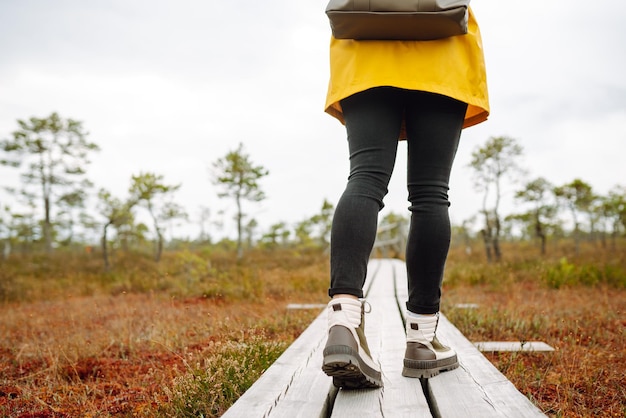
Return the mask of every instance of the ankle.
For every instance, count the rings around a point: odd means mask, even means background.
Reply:
[[[355,300],[359,300],[360,299],[356,296],[351,294],[335,294],[337,295],[333,295],[332,299],[341,299],[346,298]]]
[[[351,328],[357,328],[360,326],[362,318],[362,303],[360,300],[350,297],[334,297],[328,304],[328,320],[329,328],[335,325],[340,325],[347,326]]]
[[[407,336],[407,340],[421,342],[425,341],[430,342],[434,339],[438,323],[439,318],[438,314],[416,314],[407,310],[406,326]]]
[[[421,314],[412,312],[407,310],[407,316],[413,317],[416,318],[428,319],[429,318],[435,317],[439,314],[438,313],[426,314]]]

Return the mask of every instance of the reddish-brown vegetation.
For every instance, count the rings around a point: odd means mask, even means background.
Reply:
[[[321,303],[326,301],[327,261],[325,256],[302,256],[296,253],[250,255],[247,267],[225,259],[213,259],[208,265],[203,257],[187,253],[166,256],[158,269],[144,260],[132,270],[132,279],[118,271],[95,284],[98,275],[92,270],[86,283],[64,271],[50,280],[68,280],[73,286],[46,283],[54,292],[18,290],[23,276],[15,266],[4,270],[7,278],[13,280],[11,294],[26,295],[0,305],[0,416],[14,417],[137,416],[176,416],[170,406],[181,389],[194,388],[194,377],[211,371],[210,360],[220,357],[228,361],[226,351],[260,340],[274,342],[284,349],[319,312],[315,311],[286,311],[287,302]],[[595,253],[585,258],[568,260],[559,259],[538,261],[531,257],[512,259],[496,265],[485,265],[477,254],[468,256],[459,251],[451,255],[444,292],[444,312],[470,340],[542,340],[557,349],[548,353],[487,353],[488,358],[523,392],[551,417],[626,416],[626,290],[619,284],[626,270],[622,256],[600,259]],[[219,415],[237,395],[240,385],[226,397],[216,399],[212,414]],[[457,303],[476,303],[477,309],[456,309]],[[63,267],[47,265],[49,276]],[[159,289],[150,289],[149,283],[158,283]],[[43,274],[27,280],[44,280]],[[119,277],[121,282],[110,282],[111,277]],[[81,264],[73,261],[73,270]]]
[[[210,357],[216,341],[236,340],[247,334],[261,332],[268,338],[290,343],[307,325],[317,312],[286,312],[284,300],[270,300],[252,303],[244,301],[225,302],[200,298],[178,300],[156,295],[123,294],[116,296],[101,296],[74,298],[58,301],[3,306],[0,311],[3,320],[0,326],[0,333],[5,336],[0,353],[0,415],[13,417],[138,416],[154,416],[168,400],[164,390],[198,358]]]
[[[624,417],[626,410],[626,330],[626,291],[603,287],[587,288],[546,289],[533,285],[526,284],[496,291],[485,285],[457,287],[446,292],[446,305],[450,306],[448,316],[471,341],[543,341],[555,348],[555,352],[519,353],[502,352],[485,354],[515,385],[519,390],[535,402],[548,416],[567,417]],[[452,303],[476,303],[480,306],[473,313],[454,311]]]

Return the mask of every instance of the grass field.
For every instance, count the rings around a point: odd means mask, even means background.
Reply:
[[[326,303],[327,257],[317,252],[282,251],[250,253],[242,264],[230,254],[183,251],[166,254],[159,265],[139,255],[116,257],[113,270],[104,273],[96,254],[15,257],[0,264],[0,416],[16,417],[133,416],[218,416],[233,403],[308,325],[319,311],[287,311],[286,303]],[[471,256],[459,249],[451,252],[444,289],[444,313],[472,341],[501,340],[542,340],[557,349],[550,353],[487,353],[489,359],[550,417],[626,416],[626,262],[624,252],[588,248],[575,258],[564,250],[552,257],[539,259],[532,248],[506,247],[504,263],[486,265],[477,249]],[[457,303],[476,303],[476,309],[455,309]]]

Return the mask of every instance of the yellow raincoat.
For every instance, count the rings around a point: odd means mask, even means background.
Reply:
[[[432,41],[357,41],[331,38],[330,51],[330,78],[325,107],[325,111],[344,123],[340,100],[373,87],[386,86],[431,92],[448,96],[468,104],[463,128],[477,124],[486,120],[489,114],[489,105],[485,66],[480,31],[472,11],[469,10],[468,34]],[[400,139],[406,139],[403,131]]]

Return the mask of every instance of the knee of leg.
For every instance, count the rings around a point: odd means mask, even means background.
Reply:
[[[411,203],[410,211],[426,205],[429,206],[444,206],[448,207],[450,204],[448,198],[448,186],[409,186],[409,200]]]
[[[367,175],[359,175],[357,176],[352,176],[349,180],[346,190],[347,193],[351,195],[356,195],[370,198],[375,200],[381,204],[388,191],[388,179]]]

